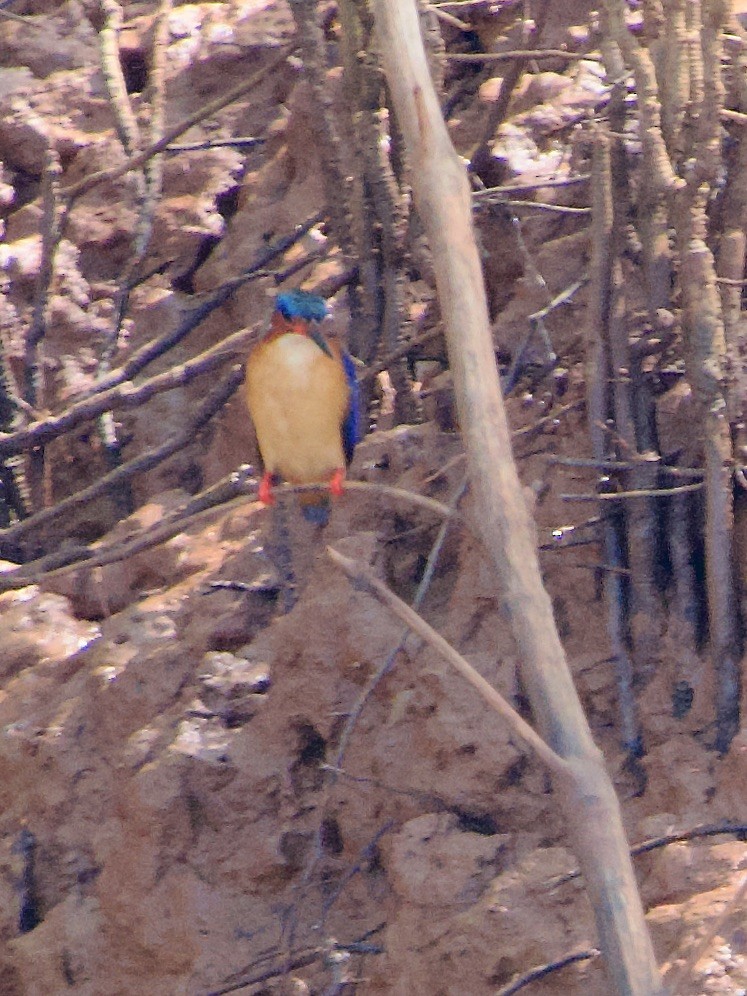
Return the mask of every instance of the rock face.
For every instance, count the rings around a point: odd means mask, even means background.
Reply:
[[[577,879],[554,884],[576,865],[544,772],[468,687],[370,597],[350,586],[325,557],[327,543],[370,566],[404,598],[413,598],[440,523],[430,512],[391,495],[349,490],[322,536],[288,507],[289,545],[299,599],[290,613],[279,615],[277,534],[268,511],[249,503],[202,515],[162,544],[105,565],[63,569],[0,599],[0,996],[206,995],[260,982],[270,991],[449,996],[493,994],[523,972],[595,945],[593,917]],[[177,327],[206,294],[259,260],[266,247],[324,208],[326,163],[310,88],[291,59],[258,81],[254,91],[184,133],[163,161],[163,192],[153,217],[153,236],[113,351],[116,362]],[[0,193],[5,239],[0,251],[2,341],[12,374],[20,376],[42,259],[41,185],[49,147],[60,159],[63,188],[124,161],[99,63],[99,4],[24,0],[12,7],[27,23],[0,17]],[[680,661],[676,635],[668,635],[642,702],[648,790],[638,797],[617,742],[615,684],[597,579],[598,551],[585,545],[578,553],[543,552],[543,568],[584,704],[620,789],[632,842],[743,815],[745,798],[745,736],[720,760],[702,745],[702,689],[686,718],[673,716],[670,689]],[[130,173],[95,185],[74,204],[49,286],[39,411],[59,411],[102,376],[99,358],[112,341],[116,295],[131,258],[140,197]],[[120,521],[123,492],[107,493],[34,530],[22,542],[27,557],[98,539],[124,544],[167,519],[201,489],[258,455],[241,400],[237,396],[175,456],[131,480],[133,513]],[[167,122],[175,124],[268,65],[295,30],[284,0],[232,0],[172,6],[163,58]],[[491,572],[468,528],[454,524],[443,546],[422,611],[504,695],[524,708],[516,654]],[[477,210],[498,352],[511,352],[526,334],[527,317],[585,272],[588,239],[581,221],[538,216],[524,234],[547,288],[530,280],[504,217]],[[717,838],[658,849],[639,859],[660,959],[685,957],[736,890],[747,856],[739,840]],[[358,449],[350,476],[451,500],[464,473],[449,377],[438,341],[420,365],[427,423],[373,431]],[[567,129],[596,106],[600,86],[597,62],[559,60],[521,86],[491,154],[491,167],[541,183],[578,152]],[[562,492],[592,490],[592,471],[548,467],[545,457],[587,454],[580,367],[571,360],[547,391],[508,403],[520,462],[543,541],[570,520]],[[114,415],[126,460],[159,446],[184,429],[218,376],[214,372]],[[242,328],[264,321],[275,280],[253,279],[146,372],[161,372]],[[57,500],[99,479],[109,468],[97,433],[89,422],[47,446],[46,497]],[[148,134],[147,54],[156,3],[125,3],[120,59],[144,145]],[[745,992],[747,943],[737,907],[698,966],[701,992]],[[545,994],[608,996],[599,959],[580,960],[535,985]],[[487,78],[449,124],[459,149],[472,147],[501,83]],[[573,48],[588,44],[587,4],[553,5],[546,43]],[[407,318],[420,330],[433,300],[427,250],[416,242]],[[681,451],[689,399],[676,387],[658,402],[667,449]],[[555,315],[554,347],[573,352],[584,303],[583,291]],[[328,243],[318,226],[284,258],[288,266]],[[541,190],[541,200],[583,207],[585,189]],[[343,265],[333,251],[312,270],[318,280],[339,278]],[[492,45],[499,18],[477,11],[474,32]],[[332,59],[338,42],[331,5],[324,25]],[[238,147],[220,144],[236,136],[261,140]],[[339,75],[330,72],[330,92],[339,100]],[[393,666],[369,688],[389,658]]]

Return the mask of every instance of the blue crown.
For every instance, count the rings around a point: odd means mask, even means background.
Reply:
[[[326,302],[322,297],[306,291],[298,290],[293,290],[278,294],[276,300],[276,309],[286,320],[301,319],[308,321],[322,321],[328,313]]]

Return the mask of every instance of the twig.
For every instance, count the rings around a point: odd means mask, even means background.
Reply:
[[[37,30],[42,29],[46,30],[46,25],[41,20],[33,19],[30,17],[25,17],[4,9],[0,9],[0,16],[13,20],[22,24],[26,27],[30,27]]]
[[[360,379],[361,383],[374,378],[393,363],[405,356],[414,349],[433,339],[442,337],[443,333],[440,328],[433,328],[421,334],[401,342],[398,346],[364,370]]]
[[[548,188],[563,187],[589,182],[591,175],[587,173],[564,178],[540,180],[527,183],[520,183],[501,186],[485,187],[472,191],[472,196],[474,200],[490,199],[492,197],[508,196],[523,191],[530,191]]]
[[[340,735],[333,765],[329,769],[329,776],[325,781],[324,794],[318,808],[321,813],[326,813],[331,795],[342,767],[349,740],[366,705],[383,679],[391,670],[398,655],[403,649],[411,629],[407,627],[383,662],[376,670],[367,683],[352,709],[348,712],[344,726]],[[445,518],[430,551],[425,570],[418,587],[413,603],[415,609],[419,608],[429,589],[447,533],[449,525],[449,518]],[[309,882],[322,855],[322,825],[320,821],[315,837],[315,845],[304,871],[303,880],[304,884]],[[454,513],[466,487],[466,480],[460,484],[451,501],[450,508]]]
[[[541,979],[574,963],[597,958],[601,952],[597,949],[593,948],[586,950],[572,953],[561,958],[533,968],[496,992],[493,996],[511,996],[532,983]]]
[[[520,438],[526,436],[532,436],[540,432],[549,424],[553,423],[566,414],[583,409],[586,405],[586,399],[580,399],[568,403],[542,417],[530,425],[522,427],[513,431],[512,438]]]
[[[348,263],[354,259],[348,208],[352,179],[345,155],[346,149],[339,132],[337,118],[333,111],[328,81],[328,70],[326,62],[326,44],[319,20],[317,5],[308,3],[304,0],[289,0],[290,11],[296,25],[298,45],[303,61],[304,73],[312,92],[317,140],[323,145],[325,153],[325,169],[322,177],[330,222],[335,238]]]
[[[39,421],[13,433],[0,434],[0,457],[23,452],[31,446],[38,445],[70,431],[82,423],[94,419],[103,412],[113,409],[129,409],[137,407],[157,394],[184,386],[196,378],[213,370],[230,360],[237,346],[246,342],[254,334],[254,330],[243,329],[188,361],[148,380],[137,386],[128,381],[72,405],[62,413]]]
[[[101,69],[113,114],[117,133],[126,156],[131,158],[139,152],[142,146],[140,128],[127,90],[119,47],[119,35],[123,21],[122,5],[117,0],[98,0],[98,8],[105,18],[99,33]],[[154,176],[160,177],[160,171],[152,166],[158,157],[153,157],[133,178],[138,214],[131,253],[113,298],[112,320],[104,339],[104,344],[98,362],[98,373],[108,371],[118,347],[122,325],[128,305],[132,278],[147,247],[151,229],[150,221],[157,194],[151,181]],[[102,441],[105,458],[109,467],[116,468],[121,464],[121,445],[113,414],[106,410],[97,418],[98,432]],[[128,483],[120,490],[112,493],[112,499],[121,518],[132,512],[132,495]],[[159,116],[156,110],[154,116],[157,121]]]
[[[368,701],[384,677],[389,673],[399,653],[403,650],[410,632],[409,626],[402,634],[396,644],[383,663],[369,680],[354,707],[348,714],[345,725],[339,739],[334,765],[338,769],[342,767],[348,742],[355,726]],[[428,591],[446,538],[450,519],[446,517],[430,550],[425,570],[418,586],[412,607],[415,611],[419,609]],[[467,486],[466,479],[461,482],[448,506],[451,513],[455,513]]]
[[[560,49],[520,49],[494,53],[445,53],[445,58],[457,62],[479,63],[525,59],[560,58],[570,61],[582,61],[602,62],[601,57],[593,54],[575,53]]]
[[[509,394],[517,384],[522,372],[524,355],[535,335],[539,335],[546,350],[546,365],[554,366],[558,359],[544,323],[545,318],[560,306],[569,303],[577,291],[588,282],[588,276],[584,275],[556,295],[541,309],[527,316],[529,330],[512,358],[512,362],[501,383],[504,394]],[[528,273],[531,273],[535,282],[547,289],[544,279],[536,268],[521,234],[521,229],[517,225],[515,229],[521,250],[525,258],[525,267]]]
[[[558,550],[573,546],[584,545],[597,542],[597,538],[578,539],[579,535],[582,531],[592,529],[596,532],[599,526],[604,520],[599,516],[593,516],[583,522],[554,528],[550,531],[554,542],[539,545],[539,550]]]
[[[725,824],[710,824],[677,833],[666,834],[647,840],[629,849],[631,856],[636,857],[669,845],[673,843],[680,843],[703,838],[728,834],[735,834],[743,838],[747,833],[747,823],[727,823]],[[580,877],[581,873],[578,868],[573,871],[546,882],[547,889],[555,889]]]
[[[494,0],[439,0],[439,2],[434,2],[430,5],[437,9],[465,10],[487,8],[493,4]]]
[[[460,514],[454,509],[435,499],[396,487],[384,484],[355,481],[346,481],[345,486],[346,490],[369,490],[373,489],[396,499],[417,505],[441,517],[455,519],[462,521]],[[301,486],[297,486],[295,490],[301,490]]]
[[[48,299],[54,275],[55,258],[61,237],[59,201],[59,183],[61,172],[59,156],[52,146],[48,144],[46,148],[42,187],[43,212],[41,257],[35,292],[31,324],[26,334],[24,358],[25,378],[24,400],[33,407],[38,405],[42,388],[42,366],[38,354],[39,346],[46,333],[46,322]]]
[[[595,501],[600,500],[605,501],[623,500],[652,497],[657,498],[701,490],[704,486],[703,482],[691,483],[670,488],[650,489],[592,494],[561,494],[560,499],[566,501]]]
[[[194,126],[255,89],[267,76],[281,65],[296,50],[295,46],[285,49],[249,79],[214,100],[166,131],[158,141],[118,166],[96,172],[61,190],[61,196],[69,200],[77,198],[104,181],[117,179],[132,170],[137,169],[155,155],[166,150],[173,141]]]
[[[119,50],[119,34],[123,21],[122,5],[116,0],[98,0],[97,6],[104,19],[99,34],[101,68],[115,122],[116,129],[121,143],[128,157],[132,157],[140,150],[140,133],[139,126],[128,95]]]
[[[468,22],[462,21],[458,18],[433,4],[427,4],[428,8],[433,11],[438,18],[444,22],[462,31],[471,31],[472,27]]]
[[[144,164],[142,181],[138,186],[138,216],[134,234],[132,251],[120,280],[114,303],[111,337],[108,353],[103,359],[107,364],[113,355],[119,340],[122,324],[128,308],[130,292],[136,274],[146,254],[152,235],[154,214],[162,191],[163,166],[161,155],[154,155]],[[168,39],[168,19],[173,0],[160,0],[153,30],[148,88],[149,103],[148,132],[149,145],[153,146],[162,138],[164,125],[164,60]],[[125,152],[130,158],[136,153],[141,143],[139,132],[134,132],[138,145],[124,144]],[[119,55],[117,51],[117,61],[119,65]]]
[[[578,279],[572,282],[569,286],[557,293],[547,305],[538,311],[533,313],[528,316],[528,320],[531,322],[543,319],[559,306],[569,303],[578,291],[589,282],[589,275],[585,273]]]
[[[27,563],[17,569],[0,575],[0,591],[15,590],[39,582],[48,577],[58,577],[78,570],[82,567],[90,568],[104,566],[121,561],[160,544],[217,513],[225,513],[255,497],[257,482],[251,475],[251,467],[243,469],[195,496],[184,506],[175,510],[154,526],[131,537],[105,544],[79,545],[65,548]]]
[[[741,125],[747,124],[747,113],[729,109],[722,108],[719,113],[722,118],[726,120],[735,122]]]
[[[181,323],[174,329],[136,350],[121,366],[99,381],[85,394],[83,398],[105,391],[133,378],[147,366],[184,340],[189,333],[199,326],[206,317],[226,302],[236,289],[251,279],[256,278],[273,259],[285,253],[294,245],[312,228],[323,220],[323,215],[320,211],[294,227],[293,231],[262,250],[254,261],[244,272],[224,283],[187,312]],[[233,341],[236,336],[248,336],[250,332],[243,330],[224,340],[224,345]]]
[[[562,205],[553,203],[533,200],[509,199],[500,199],[496,198],[495,203],[503,204],[509,207],[526,208],[534,208],[553,213],[573,215],[588,215],[592,212],[590,207],[579,207]]]
[[[44,382],[44,366],[40,348],[47,331],[47,312],[49,295],[54,275],[55,259],[62,235],[61,220],[59,205],[59,183],[61,172],[59,157],[52,145],[48,144],[45,150],[45,166],[42,184],[43,213],[41,258],[33,308],[31,324],[26,334],[24,356],[24,399],[33,409],[38,406],[43,396]],[[39,509],[45,504],[45,452],[43,447],[36,447],[29,456],[26,481],[33,509]]]
[[[550,454],[546,457],[548,464],[572,467],[598,469],[604,471],[629,471],[634,469],[639,461],[598,460],[591,458],[565,457]],[[704,477],[704,471],[700,468],[676,467],[660,464],[658,457],[656,462],[659,469],[672,477],[691,478],[700,478]]]
[[[340,778],[361,785],[377,788],[390,795],[399,795],[416,801],[421,804],[442,812],[454,812],[454,809],[447,804],[444,799],[432,793],[409,788],[401,788],[370,776],[355,776],[343,768],[328,764],[321,764],[320,770],[328,772],[336,778]]]
[[[370,863],[375,854],[380,840],[388,833],[393,830],[396,825],[394,819],[389,819],[374,835],[360,851],[358,857],[337,883],[333,891],[325,897],[322,915],[322,924],[325,923],[328,915],[351,879],[361,872],[365,863]]]
[[[16,542],[23,536],[37,531],[50,522],[80,505],[91,501],[139,473],[149,470],[194,441],[196,435],[215,413],[220,410],[242,381],[244,371],[239,367],[235,367],[205,400],[181,431],[159,446],[144,450],[135,458],[108,473],[83,490],[71,495],[34,515],[0,531],[0,545]]]
[[[506,117],[512,96],[520,80],[529,61],[539,49],[539,45],[550,7],[550,4],[543,4],[535,16],[533,32],[529,36],[529,48],[522,50],[523,55],[509,55],[510,64],[505,71],[497,97],[491,106],[477,147],[472,156],[472,166],[477,175],[489,172],[489,167],[492,160],[491,145],[499,127]]]
[[[557,421],[561,417],[572,412],[585,408],[586,402],[583,398],[562,406],[558,409],[549,413],[530,425],[513,430],[511,435],[513,439],[521,439],[525,437],[532,437],[542,431],[547,425]],[[441,478],[455,466],[466,460],[466,453],[460,453],[453,457],[444,465],[423,480],[423,484],[428,484]]]
[[[78,545],[66,548],[24,564],[15,570],[0,574],[0,592],[17,589],[39,582],[45,578],[70,573],[83,567],[89,568],[103,566],[123,560],[160,544],[217,513],[224,514],[256,498],[257,481],[250,475],[251,468],[243,468],[212,487],[194,496],[186,506],[177,510],[156,525],[134,537],[108,544]],[[438,515],[459,515],[439,502],[406,490],[379,484],[351,481],[346,483],[346,489],[374,491],[425,508]],[[294,485],[285,484],[274,488],[277,495],[318,491],[318,484]]]
[[[251,986],[261,986],[257,993],[266,991],[264,984],[271,979],[280,977],[292,970],[306,967],[330,954],[330,943],[308,948],[295,954],[289,962],[284,957],[281,964],[273,966],[244,980],[231,983],[209,991],[203,996],[222,996],[245,989]],[[331,951],[367,954],[383,954],[385,949],[381,946],[365,943],[369,938],[382,930],[387,925],[383,923],[372,930],[365,933],[362,938],[348,943],[332,942]]]
[[[331,547],[327,547],[328,556],[351,580],[379,600],[443,657],[473,686],[494,711],[498,713],[510,727],[513,733],[532,749],[554,775],[568,778],[569,764],[553,750],[545,742],[497,690],[442,637],[426,623],[424,619],[400,599],[365,566],[341,554]]]
[[[224,139],[216,139],[199,142],[190,143],[170,144],[165,151],[168,154],[173,154],[196,151],[205,151],[219,148],[232,147],[246,149],[261,145],[266,143],[267,139],[263,137],[250,137],[249,136]]]

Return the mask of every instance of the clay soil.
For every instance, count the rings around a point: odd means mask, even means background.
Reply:
[[[342,746],[343,725],[372,677],[402,641],[402,626],[367,594],[354,590],[325,557],[327,543],[370,565],[404,598],[412,600],[441,522],[429,510],[373,492],[348,491],[323,532],[303,522],[291,501],[287,511],[298,601],[290,613],[280,614],[272,516],[251,501],[211,514],[161,545],[105,567],[73,571],[0,595],[0,996],[174,996],[229,992],[489,996],[526,971],[596,945],[592,915],[579,878],[555,882],[577,866],[544,771],[471,690],[428,647],[406,640]],[[508,399],[520,470],[535,510],[544,577],[589,720],[620,794],[631,844],[705,825],[746,821],[747,737],[739,735],[725,758],[712,751],[709,662],[682,659],[676,625],[657,633],[656,665],[640,678],[639,698],[646,754],[632,771],[621,748],[615,682],[593,529],[582,546],[554,548],[553,531],[596,515],[596,504],[564,501],[563,494],[594,492],[594,471],[555,464],[548,457],[588,457],[581,335],[586,297],[584,287],[547,321],[562,364],[549,379]],[[325,158],[314,101],[298,59],[270,71],[251,92],[178,138],[183,145],[246,136],[264,139],[254,147],[216,146],[167,153],[144,281],[134,289],[114,363],[179,323],[186,311],[325,205]],[[63,186],[124,161],[99,63],[97,3],[18,0],[8,8],[26,22],[0,17],[0,151],[5,229],[0,261],[2,337],[11,367],[19,373],[38,280],[45,148],[59,155]],[[57,258],[43,349],[44,409],[58,411],[94,382],[137,219],[138,188],[129,174],[95,186],[74,204]],[[295,34],[284,0],[175,4],[169,18],[164,64],[167,124],[174,124],[264,67]],[[242,398],[237,393],[211,423],[169,460],[132,480],[134,513],[122,522],[111,496],[100,497],[39,532],[25,550],[29,557],[71,543],[136,535],[257,454]],[[528,332],[527,316],[584,274],[588,265],[587,215],[534,212],[524,224],[525,256],[504,213],[480,210],[477,217],[499,362],[507,364]],[[747,869],[747,849],[738,835],[722,834],[659,846],[635,860],[660,962],[687,958],[735,894]],[[560,61],[528,69],[503,128],[496,171],[528,182],[565,175],[584,153],[578,129],[599,100],[601,71],[594,61]],[[385,410],[359,447],[349,476],[449,500],[461,486],[463,466],[440,339],[417,369],[422,420],[396,426]],[[489,566],[468,528],[451,525],[421,611],[516,706],[525,709],[514,645]],[[127,460],[175,435],[213,385],[214,373],[114,414]],[[681,992],[738,994],[747,992],[747,930],[739,904],[722,921]],[[159,371],[267,318],[277,284],[268,276],[247,283],[154,368]],[[97,479],[106,469],[93,424],[48,446],[47,500],[56,501]],[[137,120],[147,135],[146,54],[157,3],[125,3],[120,55]],[[535,996],[603,996],[611,991],[594,953],[525,987]],[[486,77],[449,119],[454,141],[466,156],[477,139],[500,82]],[[435,310],[426,250],[406,288],[409,333],[424,331]],[[549,46],[583,47],[588,41],[588,7],[566,3],[545,28]],[[343,272],[338,252],[329,252],[283,285],[313,287]],[[674,450],[687,435],[687,400],[672,395],[660,409]],[[548,187],[541,200],[584,208],[588,189]],[[286,254],[284,266],[326,245],[318,228]],[[695,696],[689,712],[673,706],[673,689],[684,673]],[[340,293],[333,320],[345,335],[348,311]],[[338,99],[340,73],[330,71],[329,90]],[[330,13],[328,39],[333,62],[336,27]]]

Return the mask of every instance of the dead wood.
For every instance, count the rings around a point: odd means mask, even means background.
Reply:
[[[618,993],[648,995],[663,992],[622,827],[619,805],[599,752],[594,743],[574,687],[539,570],[532,520],[524,501],[510,446],[510,437],[498,383],[480,263],[472,229],[469,187],[464,169],[448,137],[429,75],[415,7],[412,3],[377,0],[374,4],[384,66],[410,159],[416,207],[429,237],[468,463],[477,521],[506,603],[522,666],[522,675],[539,729],[553,751],[573,766],[572,778],[557,780],[558,801],[569,824],[569,839],[578,854],[597,921],[600,943],[612,984]]]

